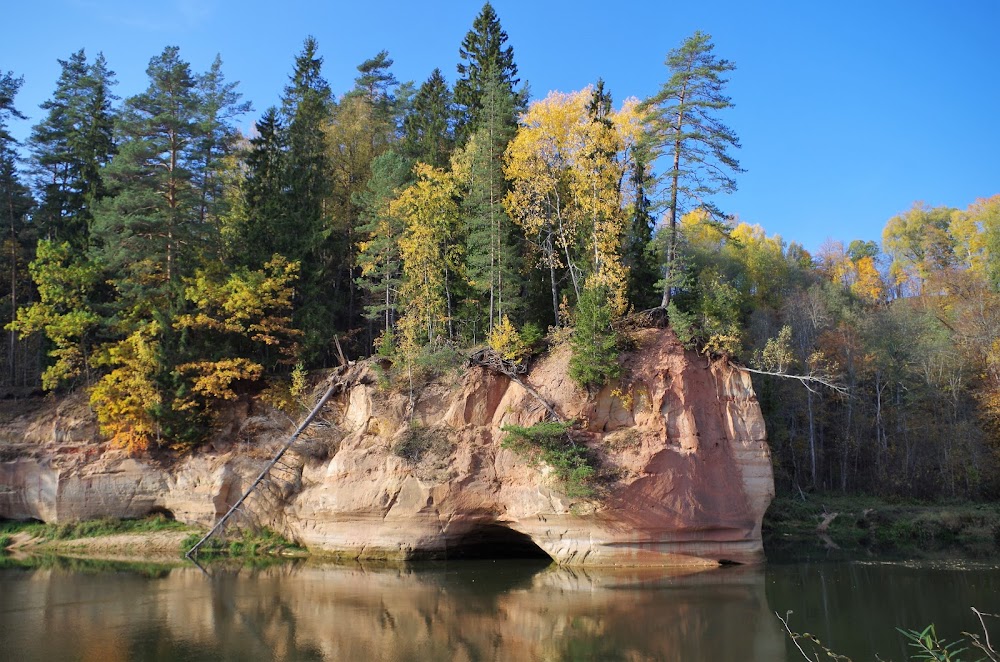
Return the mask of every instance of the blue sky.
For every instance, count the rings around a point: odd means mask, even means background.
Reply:
[[[963,208],[977,198],[1000,193],[1000,3],[994,0],[942,1],[734,1],[694,3],[495,0],[493,4],[510,38],[522,79],[529,80],[534,99],[552,90],[574,91],[603,76],[616,100],[652,95],[666,78],[665,55],[696,29],[712,34],[717,54],[737,64],[728,89],[736,105],[724,118],[741,138],[739,192],[719,201],[725,210],[815,251],[825,239],[878,239],[885,221],[917,201]],[[147,61],[168,45],[177,45],[195,71],[204,71],[220,52],[228,80],[240,80],[242,92],[255,106],[244,127],[277,101],[306,34],[318,38],[326,77],[338,94],[350,88],[358,63],[383,49],[389,50],[398,79],[422,82],[436,65],[453,82],[460,42],[482,5],[478,1],[414,2],[198,0],[36,0],[4,3],[0,13],[7,28],[0,44],[0,69],[26,78],[16,105],[32,119],[11,127],[23,138],[41,115],[38,105],[52,94],[61,60],[82,46],[91,56],[102,50],[120,81],[117,91],[123,98],[143,90]]]

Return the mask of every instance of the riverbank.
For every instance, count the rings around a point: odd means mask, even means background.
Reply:
[[[107,560],[173,562],[182,559],[185,552],[201,539],[205,532],[197,527],[191,527],[159,515],[133,520],[100,519],[67,524],[47,524],[39,522],[0,521],[0,551],[18,555],[64,555]],[[230,536],[225,540],[212,539],[199,551],[202,557],[223,556],[241,558],[268,556],[307,556],[307,550],[266,529],[261,531]]]
[[[774,562],[813,559],[847,560],[856,559],[927,559],[984,560],[1000,556],[1000,503],[946,503],[892,502],[873,497],[830,495],[808,495],[806,499],[777,497],[763,520],[763,536],[767,560]],[[138,520],[97,520],[65,525],[50,525],[39,523],[0,522],[0,549],[19,554],[60,554],[114,560],[145,560],[176,561],[203,535],[203,531],[159,516]],[[297,546],[269,531],[212,544],[203,549],[203,556],[256,557],[267,556],[328,557]]]
[[[798,560],[809,558],[850,559],[854,558],[907,559],[928,559],[947,558],[973,560],[987,559],[1000,553],[1000,502],[923,503],[915,501],[890,501],[876,497],[814,494],[805,498],[780,496],[773,501],[763,520],[762,532],[766,556],[771,561]]]

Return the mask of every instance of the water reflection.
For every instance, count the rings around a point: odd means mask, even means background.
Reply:
[[[757,568],[731,568],[688,574],[643,570],[600,572],[563,569],[516,561],[470,561],[390,568],[288,564],[262,569],[210,568],[207,575],[190,565],[156,574],[133,568],[86,573],[61,567],[0,570],[0,659],[35,660],[216,660],[220,659],[329,660],[784,660],[786,646],[766,599],[764,570]]]
[[[967,563],[840,563],[807,562],[768,567],[767,592],[771,607],[782,613],[792,609],[791,623],[793,630],[814,632],[830,649],[857,660],[875,659],[876,655],[885,660],[907,660],[914,651],[896,628],[921,630],[933,622],[939,636],[950,642],[963,637],[963,632],[982,633],[981,626],[969,608],[973,606],[990,613],[1000,613],[1000,568],[994,565]],[[995,619],[988,623],[994,642],[1000,630],[1000,623]]]

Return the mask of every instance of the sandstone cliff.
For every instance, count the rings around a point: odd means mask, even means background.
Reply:
[[[407,396],[380,391],[370,365],[352,367],[352,386],[327,405],[320,423],[310,431],[313,452],[293,462],[294,485],[266,517],[269,523],[312,549],[365,558],[449,555],[477,545],[516,549],[534,545],[562,564],[664,565],[762,561],[760,523],[774,490],[763,422],[748,375],[723,362],[714,363],[682,349],[670,331],[645,330],[636,337],[637,349],[624,357],[623,379],[592,396],[579,389],[566,376],[568,348],[558,348],[537,360],[526,381],[567,419],[577,419],[578,437],[599,461],[602,479],[598,496],[570,499],[547,466],[532,464],[501,445],[504,424],[532,425],[547,415],[542,403],[506,377],[473,367],[450,381],[434,381],[419,392],[411,419]],[[133,517],[167,510],[180,520],[208,525],[233,503],[290,425],[276,416],[262,416],[248,405],[232,410],[211,448],[172,461],[130,458],[96,441],[96,429],[79,395],[55,405],[51,403],[0,426],[0,518],[58,521],[104,516]],[[399,455],[399,442],[416,431],[429,442],[421,453]]]

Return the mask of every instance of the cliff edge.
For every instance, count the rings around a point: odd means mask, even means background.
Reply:
[[[473,549],[517,552],[536,547],[560,563],[592,565],[673,565],[763,561],[760,522],[775,492],[763,420],[748,374],[722,361],[712,362],[682,348],[670,330],[646,329],[635,335],[636,349],[623,356],[623,378],[592,395],[578,388],[567,378],[568,347],[558,347],[538,359],[524,380],[566,419],[577,421],[576,443],[585,444],[599,467],[600,483],[594,495],[571,498],[546,464],[534,463],[502,445],[505,424],[529,426],[546,418],[545,405],[508,377],[474,366],[453,380],[436,379],[418,392],[411,417],[408,396],[380,390],[373,365],[362,363],[349,368],[350,386],[329,402],[308,436],[309,453],[301,453],[283,470],[292,474],[260,519],[310,548],[357,558],[412,558],[459,555]],[[99,441],[95,424],[81,395],[39,404],[36,409],[0,422],[0,518],[62,521],[100,517],[138,517],[163,510],[185,522],[209,525],[236,500],[292,426],[280,414],[257,412],[258,404],[244,402],[228,411],[211,446],[179,458],[131,458]]]

